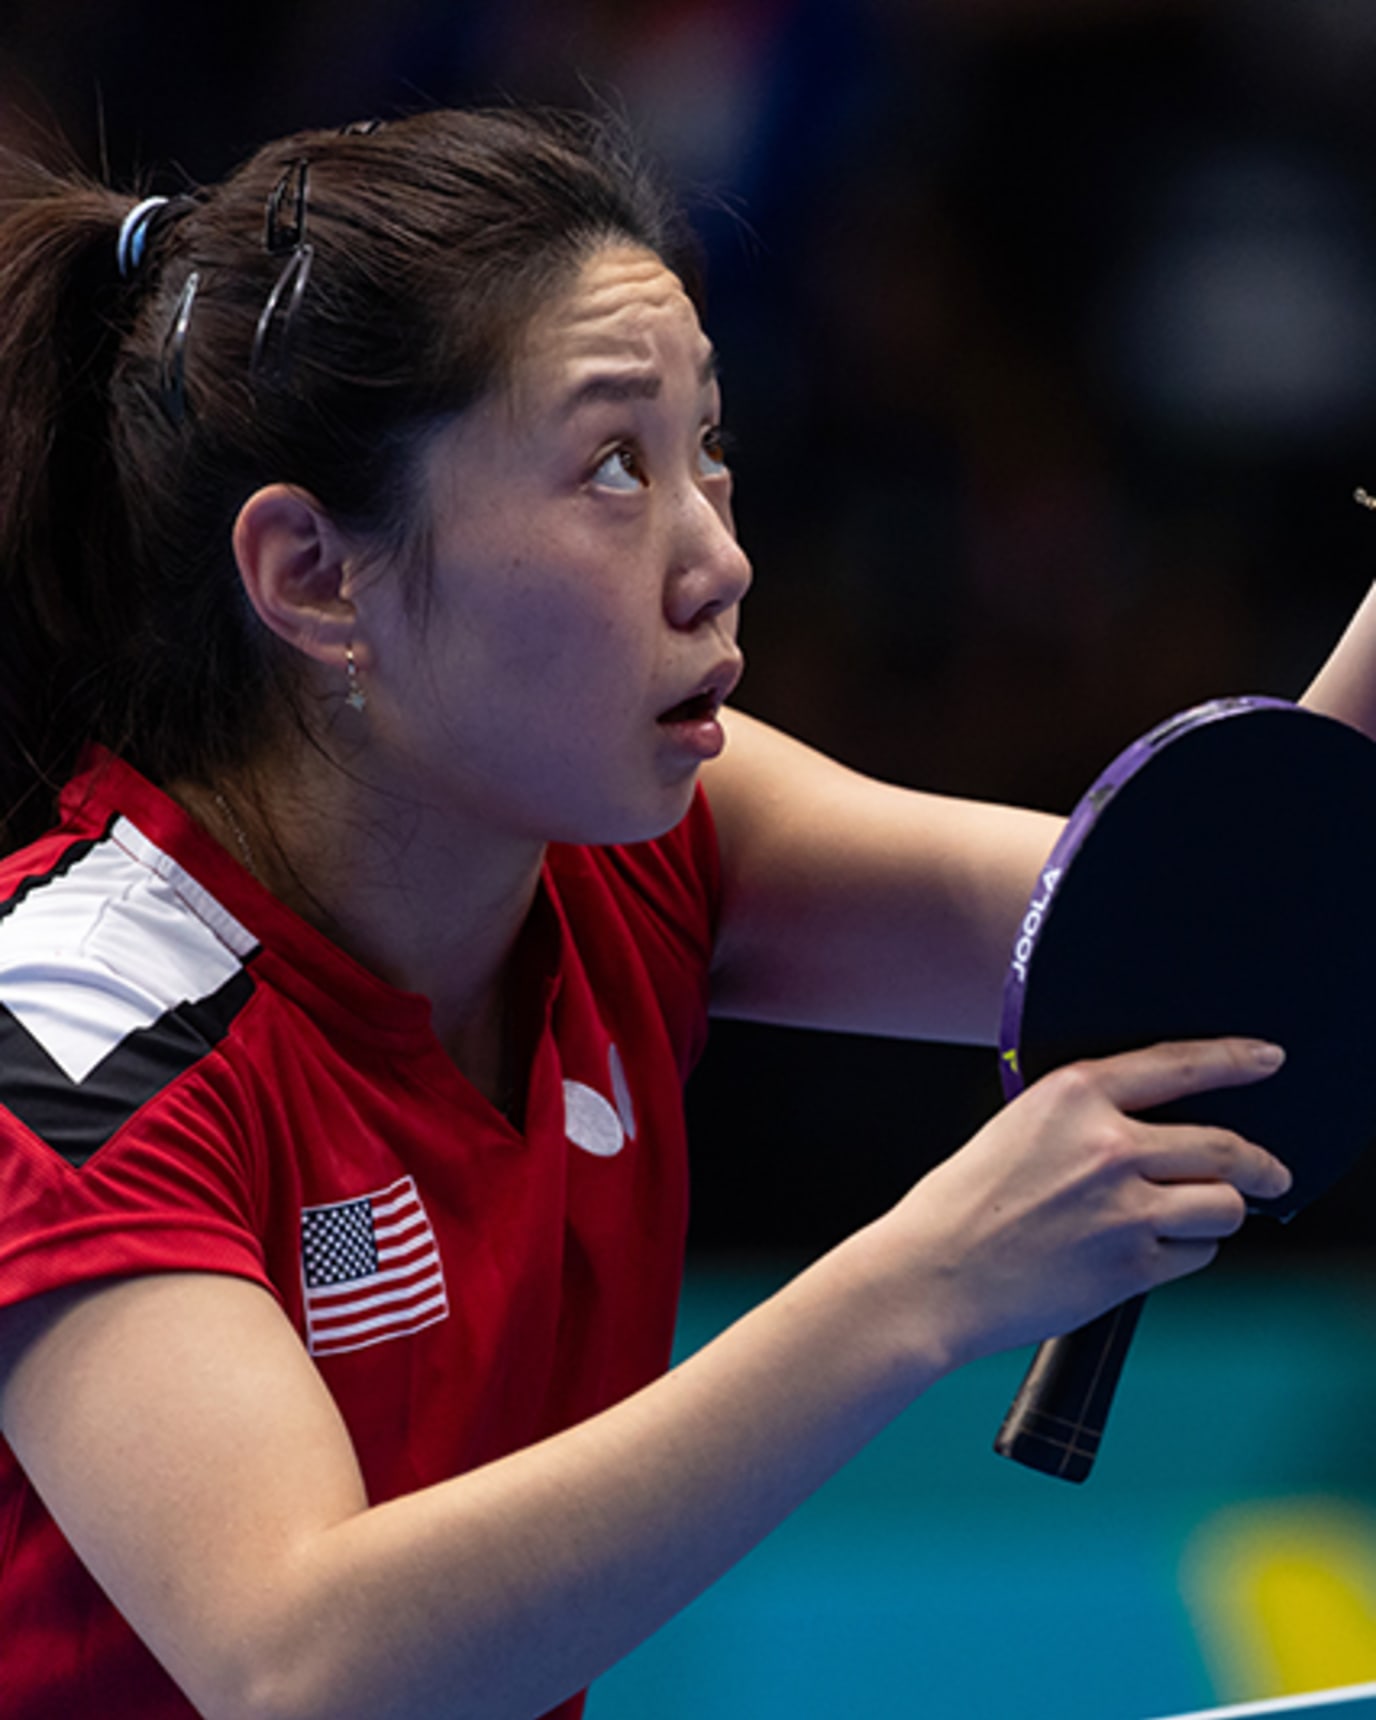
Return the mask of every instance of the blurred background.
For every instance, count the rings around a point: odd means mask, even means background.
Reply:
[[[86,163],[128,187],[215,178],[269,135],[438,103],[515,99],[624,110],[688,202],[708,255],[709,328],[721,352],[742,533],[758,570],[743,629],[751,667],[739,702],[864,770],[915,785],[1065,810],[1116,750],[1164,715],[1217,693],[1299,694],[1376,570],[1376,520],[1351,500],[1376,470],[1376,8],[1336,0],[272,0],[5,0],[0,13],[0,138],[22,147],[62,133]],[[1376,1676],[1376,1471],[1360,1434],[1372,1411],[1372,1172],[1362,1172],[1282,1235],[1248,1230],[1207,1278],[1164,1294],[1145,1325],[1099,1474],[1074,1495],[987,1455],[1023,1357],[951,1381],[781,1537],[606,1683],[594,1715],[1006,1714],[1010,1709],[1112,1720]],[[961,1142],[999,1102],[992,1053],[722,1026],[690,1092],[698,1173],[685,1346],[890,1201]]]

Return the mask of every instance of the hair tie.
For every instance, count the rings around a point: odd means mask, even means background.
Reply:
[[[135,204],[124,218],[119,231],[116,247],[116,261],[121,278],[127,279],[138,271],[143,259],[150,223],[154,213],[170,200],[164,196],[150,196]]]

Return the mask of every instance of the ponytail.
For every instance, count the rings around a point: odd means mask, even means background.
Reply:
[[[0,841],[7,849],[33,837],[51,820],[53,793],[70,773],[84,740],[104,726],[100,710],[108,689],[112,642],[121,638],[125,620],[107,572],[120,562],[127,532],[114,482],[109,437],[109,390],[127,294],[119,279],[114,248],[128,201],[90,182],[11,160],[0,164],[0,513]]]

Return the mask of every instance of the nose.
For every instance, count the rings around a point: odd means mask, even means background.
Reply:
[[[707,495],[695,490],[687,503],[675,545],[666,594],[666,606],[670,622],[676,628],[689,630],[742,602],[753,578],[751,564],[736,536],[729,512]]]

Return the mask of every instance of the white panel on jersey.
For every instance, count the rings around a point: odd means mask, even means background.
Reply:
[[[250,933],[182,868],[125,819],[69,869],[30,891],[0,923],[0,1001],[74,1083],[83,1080],[122,1040],[182,1004],[205,998],[233,978],[257,943]]]

